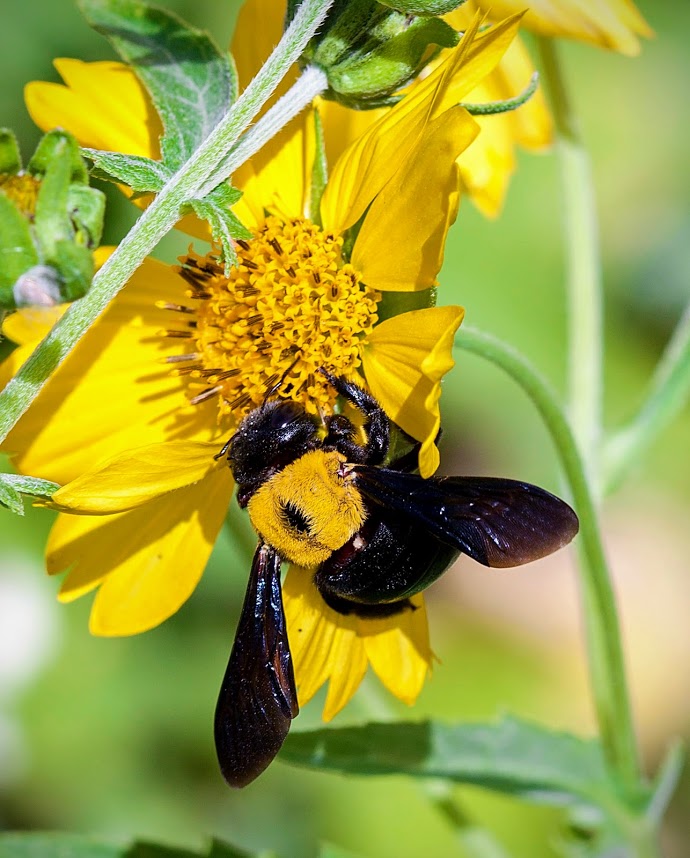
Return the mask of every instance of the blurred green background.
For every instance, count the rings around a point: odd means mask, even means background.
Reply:
[[[413,785],[397,778],[367,780],[305,773],[278,763],[244,792],[228,791],[216,769],[211,731],[212,715],[246,581],[248,559],[223,534],[199,589],[179,613],[160,628],[132,639],[93,639],[87,632],[88,599],[62,607],[53,599],[59,583],[44,576],[41,554],[51,522],[50,513],[28,509],[24,520],[0,512],[0,829],[67,829],[125,840],[137,835],[195,848],[212,834],[246,847],[276,849],[281,856],[313,856],[319,842],[328,841],[370,857],[463,856],[452,832]],[[633,60],[575,44],[563,49],[594,163],[602,227],[606,288],[606,420],[611,427],[633,414],[665,341],[690,294],[688,111],[690,6],[671,0],[643,0],[638,4],[658,36]],[[505,709],[561,727],[591,733],[593,722],[586,681],[574,567],[567,551],[512,573],[489,573],[465,560],[429,592],[432,642],[440,662],[414,710],[385,701],[402,718],[435,715],[449,720],[490,718]],[[620,601],[633,698],[647,766],[655,768],[671,736],[690,733],[689,641],[690,551],[690,412],[688,408],[604,510],[604,524]],[[504,338],[530,357],[559,389],[563,389],[565,321],[557,164],[551,155],[521,157],[502,218],[488,223],[465,201],[449,240],[441,281],[443,302],[465,304],[468,323]],[[475,357],[461,353],[444,389],[444,471],[521,477],[560,490],[555,454],[532,406],[510,381]],[[57,55],[91,60],[112,57],[108,44],[88,28],[69,0],[4,3],[0,43],[0,123],[15,128],[27,157],[40,137],[23,108],[22,86],[31,79],[57,80],[50,61]],[[490,826],[512,857],[555,857],[563,820],[560,814],[464,788],[457,793],[469,814]],[[167,0],[165,4],[227,44],[239,2]],[[685,778],[665,830],[667,855],[690,855],[690,778]],[[379,711],[385,694],[373,678],[334,723],[353,723]],[[116,242],[135,215],[122,196],[111,192],[106,242]],[[187,238],[176,235],[167,238],[158,252],[168,262],[185,249]],[[319,698],[298,717],[297,729],[319,724]]]

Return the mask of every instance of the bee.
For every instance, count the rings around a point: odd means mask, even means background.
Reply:
[[[244,787],[262,773],[278,752],[299,709],[281,594],[281,561],[287,561],[314,571],[314,583],[327,605],[339,613],[378,618],[413,609],[409,598],[431,585],[462,552],[487,567],[513,567],[541,558],[569,543],[579,530],[578,518],[568,504],[537,486],[507,479],[457,476],[423,478],[415,472],[420,445],[409,439],[413,446],[403,455],[387,463],[393,425],[376,400],[356,383],[320,370],[340,396],[362,414],[365,443],[358,443],[356,426],[343,414],[333,414],[322,422],[292,400],[266,398],[263,404],[247,415],[216,458],[225,457],[236,481],[239,506],[247,509],[259,539],[232,651],[219,695],[214,728],[217,754],[222,774],[232,787]]]

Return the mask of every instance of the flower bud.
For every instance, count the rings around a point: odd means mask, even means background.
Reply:
[[[75,139],[61,130],[51,131],[43,137],[24,171],[17,143],[12,131],[0,129],[0,309],[14,309],[27,306],[52,306],[82,297],[90,285],[94,269],[92,253],[100,241],[104,210],[104,198],[101,192],[88,186],[88,173]]]
[[[388,0],[384,3],[376,0],[336,0],[321,30],[308,45],[303,55],[303,62],[321,68],[327,76],[330,87],[323,96],[357,109],[373,108],[395,103],[397,91],[418,75],[442,48],[454,47],[460,37],[448,24],[435,16],[461,4],[456,0]],[[299,0],[290,0],[288,7],[288,21],[299,5]]]

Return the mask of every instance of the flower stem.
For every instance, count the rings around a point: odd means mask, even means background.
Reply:
[[[633,420],[612,436],[605,447],[604,456],[605,473],[604,488],[606,492],[614,490],[629,471],[640,459],[643,453],[678,414],[690,397],[690,303],[677,326],[654,373],[646,400]]]
[[[557,133],[557,143],[565,212],[564,235],[567,254],[568,325],[569,411],[572,427],[587,468],[589,482],[598,494],[602,412],[603,319],[601,269],[598,222],[590,162],[570,100],[554,40],[542,37],[538,41],[542,61],[543,77],[549,95]]]
[[[48,378],[127,281],[146,256],[179,219],[183,204],[195,196],[225,157],[229,150],[278,85],[323,21],[333,0],[304,0],[280,42],[258,74],[201,146],[163,188],[95,277],[90,290],[85,297],[71,306],[33,353],[0,395],[0,442],[4,439],[39,392]]]
[[[458,332],[455,346],[481,356],[499,366],[519,384],[532,400],[547,426],[558,452],[580,520],[580,537],[576,543],[581,563],[581,586],[587,635],[590,673],[595,707],[604,751],[611,767],[620,781],[632,794],[640,779],[640,770],[627,688],[619,626],[615,600],[597,518],[597,511],[584,466],[573,432],[553,390],[532,365],[516,351],[492,336],[467,327]]]

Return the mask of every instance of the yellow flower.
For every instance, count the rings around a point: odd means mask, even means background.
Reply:
[[[245,193],[236,210],[255,238],[238,244],[239,263],[227,278],[213,253],[201,258],[190,252],[177,270],[148,259],[59,369],[4,444],[21,470],[66,484],[53,498],[62,511],[49,537],[48,572],[68,570],[58,598],[68,602],[98,587],[90,619],[92,633],[104,635],[133,634],[155,626],[176,611],[197,586],[234,489],[228,468],[213,459],[221,444],[276,380],[286,376],[279,393],[302,403],[309,411],[329,413],[335,394],[317,371],[320,366],[366,383],[393,421],[421,442],[420,471],[425,476],[436,470],[441,376],[453,365],[450,347],[464,311],[457,307],[425,307],[378,321],[380,294],[423,290],[435,286],[448,227],[455,218],[459,198],[456,159],[477,135],[477,124],[456,101],[495,65],[518,27],[516,18],[478,38],[476,23],[456,50],[409,97],[388,112],[346,150],[336,164],[318,212],[310,212],[310,180],[314,149],[311,116],[298,119],[233,177]],[[418,609],[375,620],[354,620],[329,609],[313,587],[309,570],[292,569],[286,578],[284,601],[301,703],[330,678],[326,715],[331,717],[353,694],[369,661],[390,690],[408,703],[417,697],[432,659],[422,598],[414,598]],[[122,100],[132,97],[132,83],[112,64],[81,66],[73,79],[68,120],[49,115],[87,144],[96,128],[101,148],[113,148],[109,135],[127,151],[154,155],[152,130],[121,126]],[[3,332],[20,345],[1,371],[11,376],[46,330],[19,312],[7,320]],[[29,91],[33,114],[41,125],[41,85]],[[344,254],[344,239],[355,222],[359,225],[351,252]],[[135,110],[145,126],[151,116],[145,103]],[[92,92],[108,93],[104,100],[93,99]]]
[[[576,39],[632,56],[637,55],[640,50],[639,37],[651,37],[653,32],[631,0],[530,0],[526,3],[521,0],[478,0],[480,7],[497,19],[528,8],[524,21],[525,27],[543,35]]]

